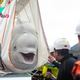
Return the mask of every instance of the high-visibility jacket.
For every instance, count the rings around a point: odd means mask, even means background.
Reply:
[[[49,70],[55,77],[57,77],[59,70],[58,68],[54,66],[50,66],[46,64],[44,65],[40,68],[36,70],[41,71],[42,71],[42,74],[43,76],[48,78],[47,74],[45,73]]]

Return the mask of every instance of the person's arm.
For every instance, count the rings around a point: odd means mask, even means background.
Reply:
[[[49,72],[47,72],[47,75],[53,80],[57,80],[57,79],[54,75]]]
[[[50,55],[48,58],[48,61],[53,64],[55,65],[55,67],[59,68],[60,65],[59,62],[57,62],[55,58]]]
[[[51,63],[55,65],[55,68],[56,66],[59,70],[60,63],[58,61],[54,61]]]

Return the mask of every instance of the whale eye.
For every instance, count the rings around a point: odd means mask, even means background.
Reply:
[[[15,52],[17,50],[16,45],[15,45],[13,49]]]

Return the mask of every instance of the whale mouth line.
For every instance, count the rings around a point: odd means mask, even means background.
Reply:
[[[33,53],[26,53],[20,52],[24,59],[27,63],[33,63],[35,56],[35,54]]]

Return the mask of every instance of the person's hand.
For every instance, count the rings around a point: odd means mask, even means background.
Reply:
[[[49,72],[47,72],[47,75],[51,78],[56,78],[54,75]]]
[[[48,60],[51,64],[53,61],[57,61],[56,60],[53,56],[49,55]]]

